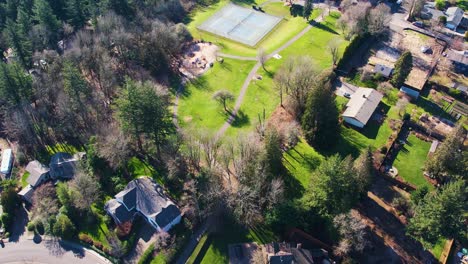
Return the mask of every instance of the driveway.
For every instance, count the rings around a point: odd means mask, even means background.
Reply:
[[[335,94],[338,96],[344,96],[345,93],[347,93],[350,95],[354,94],[355,92],[358,88],[357,86],[344,82],[342,78],[340,78],[340,79],[336,81],[335,86],[336,87]]]
[[[111,263],[96,253],[85,249],[79,245],[67,242],[63,242],[43,241],[38,244],[32,240],[24,239],[17,243],[10,242],[5,244],[5,248],[0,248],[0,263],[4,264],[35,263],[59,264],[66,263],[100,264],[101,263]]]

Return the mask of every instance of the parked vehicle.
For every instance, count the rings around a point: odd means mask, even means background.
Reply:
[[[422,28],[424,28],[424,24],[420,21],[415,21],[417,22],[413,22],[412,24],[417,27]]]
[[[348,93],[344,93],[343,96],[347,98],[350,98],[351,96],[352,95]]]

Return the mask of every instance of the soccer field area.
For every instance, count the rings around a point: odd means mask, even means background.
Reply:
[[[264,13],[256,10],[239,6],[229,3],[199,26],[198,29],[244,44],[250,46],[254,46],[261,40],[281,22],[282,18]]]

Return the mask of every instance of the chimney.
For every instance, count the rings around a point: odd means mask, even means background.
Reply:
[[[301,243],[297,243],[296,248],[298,249],[302,249],[302,244]]]
[[[363,94],[363,98],[367,98],[365,94]]]

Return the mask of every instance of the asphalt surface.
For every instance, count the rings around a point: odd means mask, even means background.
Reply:
[[[43,263],[52,264],[64,264],[62,263],[71,264],[78,263],[97,264],[110,263],[96,253],[89,251],[78,245],[65,242],[60,242],[43,241],[39,243],[36,243],[32,240],[21,240],[20,242],[14,243],[10,242],[4,244],[4,248],[0,247],[0,263],[5,264],[28,263],[35,263],[39,264]]]

